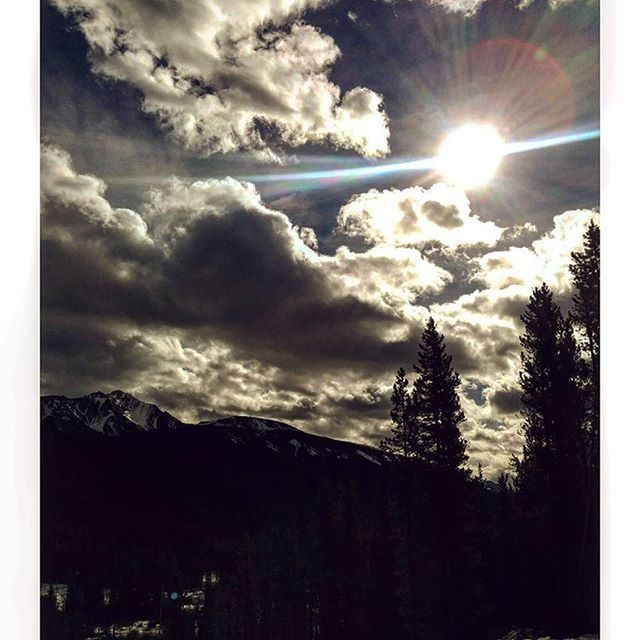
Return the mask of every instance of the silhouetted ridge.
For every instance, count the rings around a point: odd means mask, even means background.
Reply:
[[[288,424],[273,420],[264,418],[247,416],[238,416],[236,415],[210,421],[201,421],[197,426],[212,425],[223,427],[233,427],[257,429],[258,431],[265,432],[276,430],[284,430],[298,432],[301,430]]]
[[[207,446],[219,449],[230,446],[239,447],[258,455],[268,455],[279,454],[296,458],[309,458],[364,462],[380,466],[389,459],[388,455],[372,447],[311,434],[285,423],[265,418],[248,416],[231,416],[195,424],[183,422],[152,404],[141,401],[131,394],[120,389],[107,393],[99,391],[77,398],[68,398],[64,396],[42,396],[41,401],[41,424],[46,433],[60,433],[72,436],[120,437],[149,432],[184,432],[184,437],[207,436]]]

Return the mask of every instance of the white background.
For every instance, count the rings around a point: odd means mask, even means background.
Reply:
[[[640,216],[638,158],[640,147],[639,125],[640,109],[638,78],[640,23],[640,3],[636,0],[602,0],[602,142],[601,146],[602,186],[602,343],[603,427],[603,472],[601,521],[603,528],[602,560],[603,638],[607,640],[624,640],[640,637],[640,622],[638,597],[640,528],[638,489],[640,485],[640,415],[635,403],[640,400],[639,298]]]
[[[39,6],[35,0],[17,0],[3,4],[3,32],[0,43],[2,65],[0,103],[2,134],[0,141],[0,510],[0,640],[36,640],[39,636],[39,554],[38,345],[39,341],[38,214],[38,70]],[[602,316],[603,446],[603,551],[602,556],[603,640],[623,640],[640,636],[639,595],[639,533],[640,421],[635,402],[640,400],[639,298],[640,218],[639,120],[640,114],[639,68],[640,4],[637,0],[603,0],[602,47],[602,254],[603,276]]]

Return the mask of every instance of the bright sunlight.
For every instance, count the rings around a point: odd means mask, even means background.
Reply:
[[[506,151],[504,140],[492,125],[470,123],[452,131],[444,140],[439,149],[437,160],[437,167],[440,174],[446,181],[466,189],[476,188],[485,185],[493,178]]]

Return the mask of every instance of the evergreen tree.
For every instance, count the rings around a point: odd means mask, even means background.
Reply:
[[[600,374],[599,351],[600,315],[600,233],[599,228],[592,219],[584,235],[582,251],[572,253],[572,262],[569,266],[576,292],[570,317],[581,338],[579,345],[584,365],[583,374],[583,401],[585,406],[586,440],[584,453],[586,466],[584,480],[582,531],[579,543],[580,553],[578,573],[578,580],[581,586],[578,605],[582,615],[595,629],[598,624],[599,598],[599,470]]]
[[[461,437],[459,426],[465,419],[457,392],[461,380],[451,366],[452,358],[447,354],[444,338],[437,330],[434,320],[430,318],[422,334],[418,353],[417,378],[409,394],[405,370],[399,369],[393,389],[392,434],[380,445],[386,450],[423,463],[400,468],[399,485],[396,490],[399,498],[394,504],[397,598],[398,611],[403,637],[413,640],[421,637],[450,638],[459,637],[460,609],[463,598],[458,597],[460,566],[463,562],[460,515],[463,507],[468,469],[461,472],[467,460],[465,440]]]
[[[415,422],[415,441],[416,453],[419,458],[438,469],[445,470],[457,470],[462,468],[468,459],[466,453],[466,441],[461,437],[459,426],[465,419],[460,403],[457,390],[460,385],[460,377],[451,367],[452,358],[447,353],[443,335],[438,332],[433,318],[429,318],[420,341],[418,353],[418,364],[414,368],[418,376],[414,384],[411,401],[412,418]]]
[[[464,637],[464,600],[461,579],[464,573],[462,567],[465,562],[462,517],[466,500],[466,480],[471,473],[465,467],[467,461],[466,442],[461,435],[459,426],[465,420],[457,390],[461,383],[459,375],[452,369],[452,357],[447,353],[443,334],[438,333],[434,319],[430,317],[422,334],[418,349],[418,363],[414,368],[417,375],[411,397],[412,415],[415,425],[417,457],[424,462],[427,469],[437,473],[431,480],[436,482],[437,488],[433,496],[433,511],[438,514],[434,541],[437,549],[435,556],[438,589],[435,601],[441,617],[441,629],[434,636],[448,639]],[[418,592],[418,597],[428,588],[425,582]]]
[[[511,492],[511,488],[509,475],[505,472],[502,472],[498,479],[498,486],[500,495],[506,496]]]
[[[572,262],[569,267],[576,293],[573,299],[573,307],[570,317],[579,330],[582,337],[580,345],[586,361],[585,392],[588,415],[588,429],[589,433],[588,462],[592,468],[597,468],[599,451],[598,445],[600,412],[599,410],[600,392],[599,336],[600,332],[600,230],[592,219],[584,235],[582,252],[572,252]]]
[[[522,366],[519,379],[523,393],[522,397],[525,440],[522,461],[516,461],[516,482],[519,489],[537,493],[542,497],[564,485],[561,476],[571,476],[571,484],[575,484],[575,476],[578,472],[582,440],[582,405],[579,384],[580,368],[578,351],[570,323],[563,318],[560,308],[553,300],[553,294],[544,283],[540,288],[534,288],[525,313],[520,317],[525,329],[520,341],[525,351],[521,353]]]
[[[392,422],[391,435],[381,441],[380,445],[383,450],[389,453],[406,458],[414,456],[416,452],[415,441],[415,432],[411,415],[411,404],[408,389],[409,382],[406,376],[406,371],[401,367],[397,373],[391,397],[392,407],[390,414]]]
[[[525,330],[519,341],[524,349],[521,355],[522,366],[519,379],[522,390],[524,446],[522,460],[515,459],[515,483],[522,512],[521,531],[522,546],[528,550],[523,570],[527,578],[520,601],[538,600],[537,616],[554,632],[563,633],[573,628],[577,621],[578,593],[580,589],[580,550],[584,513],[583,418],[584,412],[580,386],[580,357],[570,322],[564,318],[547,285],[534,289],[525,312],[521,318]]]

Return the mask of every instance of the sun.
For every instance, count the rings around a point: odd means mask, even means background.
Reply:
[[[494,126],[487,124],[479,124],[469,123],[454,130],[444,139],[438,151],[437,162],[437,170],[445,181],[465,189],[473,189],[487,184],[495,175],[505,152],[505,143]]]

